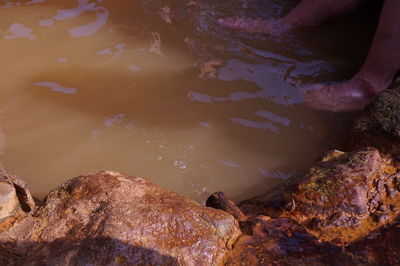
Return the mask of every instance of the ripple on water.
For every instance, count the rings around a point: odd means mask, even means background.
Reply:
[[[237,34],[218,26],[217,19],[227,15],[247,15],[275,18],[287,11],[295,1],[270,0],[266,1],[150,1],[110,0],[46,1],[27,1],[3,1],[0,7],[0,47],[2,82],[0,93],[0,160],[3,165],[26,179],[35,195],[43,196],[52,188],[75,175],[105,169],[113,169],[133,175],[146,177],[160,185],[201,201],[215,191],[222,190],[237,200],[257,195],[311,163],[318,154],[330,145],[326,138],[325,123],[316,113],[302,107],[301,85],[323,76],[327,77],[336,71],[335,63],[343,59],[320,59],[302,37],[292,34],[274,39],[259,35]]]

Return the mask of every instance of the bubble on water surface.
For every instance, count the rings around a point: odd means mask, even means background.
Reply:
[[[67,61],[69,59],[66,57],[61,57],[57,58],[57,61],[61,63],[63,63]]]
[[[181,161],[175,160],[174,162],[174,166],[178,167],[180,169],[186,169],[187,167],[183,161]]]
[[[235,167],[235,168],[239,167],[239,165],[233,161],[229,159],[221,159],[223,160],[219,160],[218,162],[223,165],[230,167]]]
[[[124,113],[120,113],[113,116],[109,117],[104,120],[104,125],[109,128],[116,124],[120,124],[122,123],[122,119],[126,116],[125,115]]]
[[[199,122],[198,124],[203,127],[210,129],[212,129],[212,127],[210,123],[204,122]]]

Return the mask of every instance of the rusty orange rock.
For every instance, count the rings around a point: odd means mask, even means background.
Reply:
[[[44,264],[59,265],[92,264],[100,265],[109,264],[150,265],[222,265],[227,252],[240,234],[237,222],[229,213],[201,206],[193,201],[177,194],[163,189],[143,179],[129,176],[115,172],[107,171],[73,178],[48,194],[42,206],[33,211],[31,215],[18,221],[6,232],[0,233],[1,250],[0,257],[1,264]]]
[[[353,148],[357,148],[369,146],[376,147],[382,152],[393,154],[398,156],[400,149],[400,98],[400,76],[398,76],[392,83],[389,88],[382,91],[365,109],[362,114],[355,122],[351,134],[351,142],[349,146]]]
[[[289,217],[301,224],[311,233],[323,241],[338,241],[342,243],[351,242],[365,236],[371,232],[393,222],[398,215],[397,209],[400,208],[400,171],[390,158],[382,155],[375,148],[365,148],[357,151],[346,153],[335,151],[330,152],[323,158],[304,175],[283,186],[274,193],[243,202],[240,206],[245,213],[250,216],[265,215],[275,218],[284,217]]]

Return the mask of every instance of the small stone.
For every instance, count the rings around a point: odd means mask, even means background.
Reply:
[[[386,205],[383,204],[379,206],[378,210],[383,212],[387,212],[388,209]]]
[[[5,182],[0,182],[0,219],[3,219],[8,217],[12,215],[17,208],[18,208],[19,204],[15,189],[13,185],[9,183]]]
[[[247,216],[239,209],[233,201],[229,199],[229,198],[225,193],[221,192],[215,192],[207,199],[206,204],[207,207],[224,210],[226,212],[230,214],[234,217],[239,221],[243,221],[247,220]]]
[[[394,198],[398,193],[398,191],[391,187],[389,187],[387,186],[386,188],[388,196],[391,198]]]
[[[383,180],[379,180],[377,184],[377,188],[378,192],[383,192],[383,190],[385,186],[385,182]]]
[[[393,212],[397,212],[398,210],[397,206],[392,204],[390,206],[390,210]]]
[[[360,220],[356,217],[351,217],[348,222],[353,228],[355,228],[359,226],[360,224]]]
[[[15,175],[9,172],[2,168],[0,168],[0,183],[6,183],[10,185],[15,189],[15,193],[17,194],[19,207],[25,212],[28,212],[35,208],[35,203],[27,187],[27,185],[22,179]]]
[[[374,217],[375,222],[377,222],[381,223],[385,222],[389,220],[390,216],[386,214],[376,213],[375,212]]]

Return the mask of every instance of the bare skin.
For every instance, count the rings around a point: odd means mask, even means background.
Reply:
[[[388,86],[398,70],[400,69],[400,26],[400,0],[386,0],[381,14],[381,18],[375,36],[365,63],[353,78],[346,82],[341,83],[323,84],[317,84],[308,88],[304,95],[307,102],[312,108],[333,111],[349,111],[362,109],[371,99]],[[316,25],[337,15],[345,13],[354,9],[361,2],[358,0],[302,0],[294,10],[280,20],[279,24],[289,25],[293,27],[305,25]],[[257,28],[264,31],[255,31],[253,25],[250,32],[261,32],[268,33],[274,25],[270,23],[264,22],[264,26]],[[239,24],[237,21],[233,28],[240,30],[245,30],[246,23],[251,21],[241,20]],[[221,23],[229,27],[226,21],[221,21]]]
[[[331,18],[351,11],[360,4],[360,0],[303,0],[289,13],[281,19],[273,21],[268,21],[255,19],[239,18],[230,18],[220,19],[219,23],[227,27],[241,31],[256,33],[281,33],[287,30],[300,26],[304,26],[317,25]]]
[[[388,87],[396,73],[400,68],[400,1],[396,0],[386,0],[381,15],[380,21],[365,63],[353,78],[347,82],[343,83],[336,83],[329,85],[316,85],[306,92],[305,96],[311,107],[318,109],[337,111],[346,111],[362,109],[369,101],[381,91]]]

